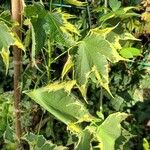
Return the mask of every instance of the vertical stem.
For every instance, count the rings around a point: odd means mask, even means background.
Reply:
[[[47,64],[48,70],[47,69],[48,79],[48,83],[50,81],[51,75],[50,73],[51,69],[51,42],[49,38],[48,41],[48,66]]]
[[[50,1],[50,12],[52,12],[52,5],[53,1],[51,0]]]
[[[104,0],[104,7],[107,9],[104,10],[104,14],[108,13],[107,12],[108,4],[108,0]]]
[[[92,25],[91,18],[90,7],[88,1],[89,0],[86,0],[87,4],[87,10],[88,20],[89,28],[90,30]]]
[[[21,59],[21,49],[15,46],[13,46],[13,55],[14,71],[14,101],[15,117],[15,130],[18,141],[20,141],[21,135],[22,135],[21,122],[20,117],[21,119],[21,110],[20,106],[21,98],[21,89],[20,85],[21,75],[21,68],[22,64]],[[19,23],[19,27],[14,28],[14,32],[21,38],[21,34],[20,30],[22,19],[21,15],[22,9],[22,0],[11,0],[11,5],[12,19],[15,21]]]
[[[100,103],[99,101],[100,105],[100,112],[104,111],[103,110],[103,89],[104,88],[100,87]]]

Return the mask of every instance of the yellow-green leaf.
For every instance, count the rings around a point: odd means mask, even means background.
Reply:
[[[14,41],[13,45],[15,45],[22,50],[25,51],[25,48],[23,44],[17,35],[14,34]]]
[[[63,89],[67,92],[70,93],[71,90],[76,83],[76,81],[74,80],[70,80],[72,81],[63,82],[59,83],[61,82],[55,82],[50,84],[45,87],[46,89],[52,91],[56,91],[62,89]]]
[[[92,137],[93,137],[91,132],[87,129],[83,130],[79,135],[78,134],[79,140],[75,148],[75,150],[92,150],[93,149],[92,146],[91,141],[92,143]]]
[[[118,26],[116,24],[116,26],[102,29],[97,28],[91,29],[91,33],[92,33],[106,37],[107,33],[108,34]]]
[[[125,58],[133,58],[135,56],[140,56],[141,52],[140,49],[139,49],[132,47],[128,47],[126,48],[122,48],[120,51],[121,56]]]
[[[9,51],[4,49],[2,49],[1,54],[3,61],[6,67],[6,74],[7,74],[9,66]]]
[[[120,56],[116,49],[114,47],[104,36],[104,35],[107,35],[108,31],[109,30],[105,30],[105,32],[103,31],[102,30],[103,34],[99,34],[101,33],[100,31],[96,33],[95,32],[97,31],[91,32],[90,33],[90,34],[81,41],[80,41],[78,45],[78,49],[77,54],[75,58],[75,77],[77,81],[81,88],[81,86],[86,84],[90,75],[91,72],[94,72],[95,76],[99,82],[102,87],[103,87],[110,93],[109,87],[108,86],[109,82],[108,77],[109,79],[108,72],[109,68],[108,64],[108,60],[114,63],[119,61],[120,60],[125,60],[124,58]],[[84,94],[85,92],[84,90],[84,92],[82,91]],[[94,67],[94,71],[93,69]]]
[[[97,138],[100,143],[99,148],[102,150],[115,150],[115,143],[117,139],[118,139],[120,135],[121,137],[122,128],[120,123],[125,119],[126,119],[128,115],[126,113],[122,113],[118,112],[119,113],[116,113],[109,115],[101,125],[97,128],[96,135]]]
[[[85,2],[82,2],[78,0],[66,0],[67,3],[77,6],[84,6],[88,3]]]
[[[143,138],[143,149],[145,150],[149,150],[150,148],[150,146],[146,138]]]
[[[69,71],[73,66],[74,64],[72,60],[72,58],[69,54],[68,59],[64,66],[61,77],[63,80],[64,77]]]
[[[0,39],[0,52],[3,59],[4,63],[6,67],[6,72],[8,71],[9,65],[9,49],[11,45],[15,45],[23,50],[24,50],[24,47],[19,38],[12,33],[11,28],[8,27],[4,22],[0,21],[0,36],[1,34]]]
[[[93,118],[88,111],[82,102],[78,99],[72,94],[68,94],[68,90],[69,92],[71,87],[70,83],[66,83],[66,84],[70,84],[66,86],[64,82],[63,84],[54,83],[52,84],[42,88],[37,89],[27,93],[26,94],[31,98],[45,109],[55,116],[58,119],[70,127],[69,129],[72,129],[74,133],[74,131],[79,131],[78,124],[71,124],[82,120],[85,121],[90,118],[92,119]],[[67,89],[67,93],[66,91]],[[76,126],[74,125],[78,125]]]

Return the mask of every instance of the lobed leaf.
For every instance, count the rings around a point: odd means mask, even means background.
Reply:
[[[36,135],[32,133],[29,133],[25,135],[24,134],[23,139],[27,141],[29,145],[31,150],[42,150],[40,149],[45,150],[60,150],[58,149],[62,150],[66,150],[68,149],[67,147],[59,146],[58,146],[54,144],[50,141],[46,140],[44,136],[42,135]]]
[[[36,42],[35,47],[36,51],[38,51],[42,49],[44,45],[44,43],[46,39],[46,35],[45,31],[43,27],[46,22],[45,19],[44,19],[47,13],[47,12],[42,5],[38,3],[34,3],[34,5],[29,5],[25,7],[24,12],[24,16],[28,18],[28,20],[29,18],[32,24],[35,36],[35,40]]]
[[[16,45],[17,47],[23,49],[21,50],[25,50],[25,49],[19,38],[13,33],[12,34],[11,28],[8,27],[4,22],[0,21],[0,36],[1,34],[0,41],[0,53],[3,59],[3,61],[6,67],[6,73],[7,73],[9,65],[9,49],[11,45]]]
[[[108,60],[114,63],[119,61],[120,60],[124,60],[118,53],[111,43],[105,39],[105,37],[111,30],[104,30],[101,31],[97,29],[96,30],[92,30],[91,34],[90,34],[81,41],[80,41],[78,45],[78,49],[77,54],[75,58],[75,77],[77,81],[78,84],[82,86],[82,85],[86,84],[87,80],[90,76],[90,72],[94,72],[95,76],[98,80],[102,87],[103,86],[110,94],[110,91],[108,85],[109,82],[108,77],[108,71],[109,67],[108,64]],[[105,34],[104,35],[104,31],[107,33]],[[103,34],[99,34],[102,33],[103,33]]]
[[[58,119],[68,125],[75,122],[80,121],[78,120],[89,121],[87,118],[90,119],[92,118],[88,111],[82,103],[73,95],[72,95],[65,91],[66,89],[68,92],[68,86],[70,91],[71,84],[70,82],[65,82],[67,83],[63,83],[57,84],[59,83],[54,83],[45,87],[34,90],[26,94],[36,102],[52,114]],[[77,126],[76,126],[77,128],[79,127]]]
[[[32,25],[34,29],[35,35],[36,45],[36,52],[37,52],[43,48],[45,43],[46,38],[50,38],[51,41],[53,41],[58,44],[68,47],[75,44],[73,34],[75,34],[79,35],[79,33],[75,26],[67,21],[73,16],[66,13],[61,12],[59,9],[54,12],[50,12],[46,10],[45,9],[40,3],[34,3],[33,5],[29,5],[25,7],[25,14],[24,12],[25,17],[26,17],[31,20]]]
[[[127,114],[118,112],[119,113],[116,113],[109,115],[101,125],[97,128],[96,135],[97,138],[100,143],[100,149],[103,150],[115,150],[115,142],[119,137],[120,136],[121,136],[122,129],[120,124],[123,120],[127,118],[128,115]]]

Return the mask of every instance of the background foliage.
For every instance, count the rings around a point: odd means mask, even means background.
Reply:
[[[10,1],[1,1],[0,14],[0,51],[1,55],[0,64],[0,111],[0,149],[12,150],[16,150],[16,138],[14,130],[14,118],[12,114],[14,113],[13,102],[13,76],[12,45],[15,45],[23,50],[21,86],[22,90],[22,99],[21,106],[22,114],[21,119],[23,134],[21,141],[22,149],[29,150],[46,149],[59,150],[73,149],[78,150],[95,150],[99,149],[106,150],[128,150],[132,149],[141,150],[150,150],[149,146],[150,138],[149,134],[150,130],[150,111],[149,107],[150,101],[150,47],[149,43],[150,25],[150,0],[139,1],[111,0],[87,1],[83,2],[75,0],[55,1],[25,1],[23,16],[23,25],[21,29],[23,36],[21,41],[15,34],[12,29],[18,24],[12,21],[10,15]]]

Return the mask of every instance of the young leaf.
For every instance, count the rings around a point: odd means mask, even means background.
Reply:
[[[112,9],[114,11],[118,10],[120,8],[121,4],[121,2],[117,0],[109,0],[109,5]]]
[[[118,5],[117,5],[113,3],[112,6],[113,7],[115,8],[113,9],[117,9],[116,8],[118,9],[116,10],[113,10],[113,13],[112,11],[104,15],[100,18],[101,19],[99,20],[104,22],[112,18],[118,18],[116,17],[122,18],[127,17],[127,18],[135,16],[140,17],[139,14],[135,13],[128,13],[128,11],[136,7],[132,7],[118,8],[118,7],[120,4]],[[110,1],[112,0],[108,1],[111,3],[115,0]]]
[[[120,124],[123,120],[127,118],[128,115],[127,114],[118,112],[119,113],[116,113],[109,115],[101,125],[97,128],[96,135],[97,138],[100,143],[100,149],[103,150],[115,150],[115,142],[119,137],[120,136],[121,136],[122,129]]]
[[[150,148],[150,146],[146,138],[143,138],[143,149],[145,150],[149,150]]]
[[[121,56],[125,58],[133,58],[135,56],[140,56],[141,52],[139,49],[131,47],[127,48],[122,48],[120,51]]]
[[[64,66],[61,77],[63,80],[64,77],[73,66],[74,65],[72,59],[70,55],[69,54],[68,59]]]

